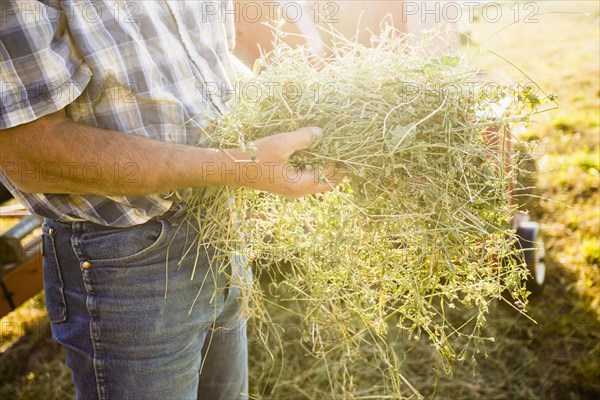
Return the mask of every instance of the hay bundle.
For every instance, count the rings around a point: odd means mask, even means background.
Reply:
[[[508,123],[524,115],[493,117],[486,110],[508,93],[477,84],[477,77],[459,57],[425,57],[419,47],[410,47],[401,34],[389,28],[372,49],[349,41],[338,42],[330,59],[323,63],[313,61],[305,49],[293,49],[281,44],[265,60],[232,106],[232,112],[217,120],[208,133],[215,147],[252,149],[251,141],[276,133],[291,131],[307,126],[320,126],[325,136],[312,148],[292,155],[293,166],[318,170],[331,161],[345,164],[349,177],[330,193],[289,201],[277,196],[243,189],[218,188],[196,189],[189,203],[191,217],[203,219],[198,245],[216,247],[224,257],[236,252],[253,261],[256,275],[278,270],[285,278],[275,283],[285,287],[307,327],[304,339],[315,355],[337,359],[337,365],[351,363],[364,346],[377,350],[377,356],[387,367],[388,392],[398,387],[399,363],[387,348],[389,330],[405,332],[418,339],[423,332],[445,361],[462,359],[484,339],[480,334],[490,302],[507,290],[516,300],[525,302],[524,280],[526,273],[513,248],[515,237],[509,225],[515,209],[510,205],[508,188],[511,177],[504,169],[507,153],[489,145],[492,126],[500,127],[494,135],[502,136]],[[271,301],[257,281],[245,285],[253,301],[248,312],[267,321],[263,305]],[[458,323],[448,316],[454,309],[467,316]],[[326,328],[335,335],[319,335]]]

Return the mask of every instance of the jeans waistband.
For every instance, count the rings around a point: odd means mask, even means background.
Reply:
[[[183,205],[174,203],[168,211],[161,215],[153,217],[144,223],[121,228],[125,229],[150,223],[156,221],[164,221],[168,222],[173,226],[179,225],[185,218],[189,210]],[[49,218],[44,218],[44,222],[51,227],[57,227],[70,228],[74,226],[74,224],[88,226],[91,228],[104,229],[102,228],[113,229],[114,227],[103,225],[101,225],[91,221],[65,222],[56,220]]]

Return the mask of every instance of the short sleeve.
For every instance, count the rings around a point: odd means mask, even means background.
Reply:
[[[68,27],[67,15],[59,9],[33,0],[3,0],[0,12],[0,41],[0,129],[5,129],[29,122],[62,109],[79,97],[91,79],[92,72],[77,49]]]

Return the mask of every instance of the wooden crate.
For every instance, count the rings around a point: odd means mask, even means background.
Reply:
[[[26,260],[19,264],[13,264],[5,265],[0,267],[0,317],[5,315],[39,292],[43,289],[42,247],[42,239],[41,235],[37,235],[24,246],[26,256]]]

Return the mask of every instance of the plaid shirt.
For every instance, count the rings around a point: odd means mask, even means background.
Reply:
[[[70,118],[79,123],[175,143],[194,145],[203,141],[201,123],[224,112],[226,94],[231,93],[234,74],[227,43],[233,41],[233,21],[230,2],[195,0],[41,0],[2,0],[0,7],[0,128],[4,129],[27,123],[64,108]],[[166,193],[132,197],[109,197],[93,195],[29,194],[18,191],[2,171],[22,167],[18,165],[1,165],[0,179],[15,196],[34,213],[63,222],[90,221],[103,225],[125,227],[140,224],[169,210],[174,202]],[[135,179],[136,165],[124,160],[109,171],[100,171],[95,164],[62,165],[58,163],[20,172],[27,179],[40,179],[43,175],[51,176],[57,169],[80,168],[90,180],[104,173],[122,180]]]

